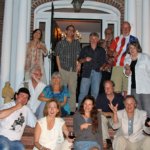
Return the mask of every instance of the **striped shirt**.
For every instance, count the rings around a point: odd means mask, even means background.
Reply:
[[[64,40],[59,41],[56,46],[55,51],[55,56],[59,56],[61,68],[68,71],[72,71],[75,72],[76,70],[76,62],[78,58],[79,54],[81,50],[80,44],[78,40],[74,39],[72,42],[68,42],[66,39],[62,39]]]
[[[113,41],[110,46],[110,50],[112,50],[119,53],[118,54],[115,58],[114,65],[115,66],[124,66],[124,60],[127,52],[126,52],[128,44],[131,42],[136,41],[137,41],[139,40],[135,37],[131,35],[125,37],[122,35],[117,37],[116,37]]]

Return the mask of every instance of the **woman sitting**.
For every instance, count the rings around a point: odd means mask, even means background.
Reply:
[[[60,107],[58,103],[55,99],[52,99],[46,103],[44,110],[44,115],[45,117],[40,119],[37,123],[35,129],[35,134],[34,143],[35,145],[34,150],[38,150],[36,149],[43,150],[71,150],[72,141],[70,139],[64,140],[64,138],[63,134],[66,136],[64,137],[68,137],[68,130],[63,119],[59,117],[60,115]]]
[[[98,112],[95,106],[95,101],[94,97],[90,96],[86,96],[82,102],[79,109],[79,113],[78,111],[74,116],[74,121],[73,119],[74,125],[75,138],[75,142],[74,146],[75,150],[88,150],[94,147],[96,147],[100,149],[101,145],[102,138],[101,133],[101,116]]]
[[[61,76],[59,72],[54,72],[52,75],[51,84],[45,87],[41,94],[40,95],[38,99],[42,101],[45,101],[46,102],[53,98],[57,100],[59,103],[61,107],[61,111],[62,117],[63,117],[70,114],[70,107],[67,101],[69,97],[69,93],[67,87],[62,85]],[[44,105],[44,104],[42,104],[43,106],[39,106],[42,107],[43,107],[43,109],[42,108],[39,110],[43,110],[44,108]]]

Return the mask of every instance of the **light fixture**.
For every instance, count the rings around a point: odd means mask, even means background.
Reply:
[[[81,33],[77,30],[76,29],[75,35],[75,39],[81,40],[82,38],[82,37]]]
[[[82,39],[82,37],[81,33],[77,30],[75,32],[74,38],[80,40]],[[66,38],[66,33],[65,32],[61,32],[61,38],[64,39]]]
[[[82,4],[83,4],[84,0],[73,0],[71,4],[72,4],[75,12],[80,12]]]

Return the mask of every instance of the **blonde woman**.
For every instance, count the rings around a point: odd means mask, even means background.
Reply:
[[[38,99],[45,102],[49,101],[49,100],[54,98],[55,99],[58,101],[61,107],[61,115],[62,117],[66,116],[70,114],[70,107],[68,101],[69,96],[70,98],[69,92],[67,88],[67,86],[63,85],[62,84],[62,80],[61,76],[59,72],[54,72],[52,75],[51,80],[51,84],[45,87],[40,95]],[[41,108],[42,111],[44,107],[44,104],[43,104],[40,106]]]
[[[45,117],[40,119],[37,123],[35,129],[35,134],[34,143],[35,145],[34,150],[71,150],[72,141],[68,137],[69,132],[65,124],[65,121],[61,118],[60,117],[60,107],[58,103],[55,99],[52,99],[46,103],[44,110],[44,115]],[[65,134],[66,139],[65,141],[64,136]]]

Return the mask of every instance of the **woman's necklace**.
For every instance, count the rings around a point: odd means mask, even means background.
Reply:
[[[131,55],[131,59],[134,61],[138,59],[138,54],[134,55]]]

